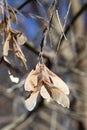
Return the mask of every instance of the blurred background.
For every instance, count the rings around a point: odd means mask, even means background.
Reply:
[[[70,99],[70,109],[63,108],[52,100],[49,104],[40,97],[36,107],[31,113],[25,108],[24,103],[24,97],[26,97],[26,93],[23,86],[26,75],[34,68],[39,60],[39,56],[40,46],[43,35],[43,31],[50,18],[50,9],[53,9],[53,0],[5,0],[12,8],[15,12],[17,19],[17,23],[10,22],[12,28],[21,32],[26,36],[27,40],[26,44],[21,45],[22,50],[27,60],[28,71],[23,73],[18,63],[16,66],[19,71],[14,71],[15,75],[19,78],[20,82],[17,84],[11,81],[8,72],[10,68],[8,65],[1,61],[3,44],[2,30],[0,28],[0,130],[58,130],[87,130],[87,0],[57,0],[55,6],[51,23],[46,40],[46,44],[44,47],[44,59],[45,63],[48,67],[51,70],[59,76],[66,82],[69,87],[70,91],[69,99]],[[1,11],[4,0],[0,0],[0,23],[2,19],[1,15]],[[14,60],[11,61],[14,62]],[[65,34],[65,39],[64,37]]]

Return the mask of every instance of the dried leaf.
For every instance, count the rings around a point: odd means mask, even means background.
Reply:
[[[37,92],[33,92],[28,99],[25,100],[25,104],[26,108],[30,111],[32,111],[36,105],[37,101],[37,97],[39,93],[38,90]]]

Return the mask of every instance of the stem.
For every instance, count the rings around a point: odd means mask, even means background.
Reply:
[[[39,59],[41,64],[44,64],[43,57],[43,53],[42,50],[39,54]]]

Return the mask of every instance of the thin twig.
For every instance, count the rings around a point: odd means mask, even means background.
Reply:
[[[64,26],[62,26],[59,16],[58,10],[56,10],[57,17],[59,24],[60,27],[63,35],[65,39],[66,41],[67,39],[64,33]],[[65,24],[64,23],[64,25],[65,25]]]
[[[70,11],[71,5],[71,0],[70,1],[68,7],[68,9],[66,15],[64,19],[65,19],[63,28],[65,29],[66,24],[68,16]]]
[[[70,23],[69,22],[69,26],[68,24],[64,32],[65,36],[67,34],[71,27],[82,13],[87,10],[87,4],[86,2],[84,6],[83,4],[83,6],[72,19]],[[61,39],[60,43],[60,47],[62,44],[63,39],[64,41],[64,35]]]
[[[50,29],[53,17],[54,12],[56,7],[57,2],[58,1],[54,0],[51,7],[50,7],[49,11],[49,15],[50,17],[48,21],[45,26],[44,30],[43,31],[43,35],[41,43],[41,52],[43,50],[43,46],[47,45],[46,44],[46,40]]]
[[[57,47],[57,52],[60,48],[60,46],[62,38],[62,37],[66,38],[64,39],[67,40],[65,32],[64,32],[67,20],[69,13],[71,5],[71,0],[69,3],[68,9],[66,14],[64,23],[63,27],[62,27],[58,13],[57,9],[56,11],[57,17],[61,28],[62,32],[60,36],[59,41]]]

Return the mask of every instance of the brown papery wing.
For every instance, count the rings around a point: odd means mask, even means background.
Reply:
[[[3,49],[3,56],[8,56],[9,47],[11,36],[11,34],[9,33],[4,44]]]
[[[50,95],[44,85],[43,84],[40,90],[40,93],[42,97],[48,101],[50,101],[50,97],[51,99]]]
[[[65,82],[58,76],[51,71],[45,66],[46,69],[49,75],[49,76],[51,79],[54,85],[55,86],[65,93],[66,94],[68,95],[69,93],[69,89]]]
[[[60,104],[64,107],[65,107],[69,108],[70,102],[68,96],[63,93],[62,91],[55,87],[53,87],[49,89],[51,97],[59,104]]]
[[[37,101],[37,99],[39,91],[35,92],[33,92],[28,99],[25,100],[25,104],[26,108],[30,111],[32,111],[36,105]]]
[[[27,77],[25,82],[24,87],[26,91],[31,91],[32,90],[33,91],[35,86],[37,86],[38,78],[39,72],[40,74],[40,69],[38,65],[36,65],[36,69],[31,71]]]
[[[24,87],[26,91],[33,91],[34,90],[34,86],[38,85],[37,84],[37,75],[34,74],[34,70],[32,70],[27,77],[25,81]]]

